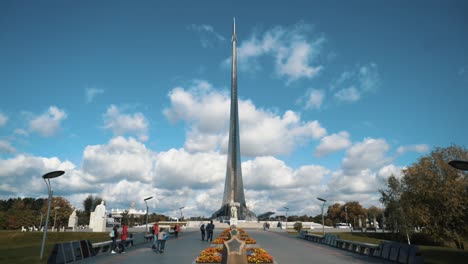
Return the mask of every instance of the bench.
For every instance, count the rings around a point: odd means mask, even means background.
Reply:
[[[380,248],[379,252],[375,251],[373,256],[376,257],[395,262],[403,264],[407,263],[411,264],[415,264],[424,263],[423,257],[418,247],[417,246],[387,241],[380,243]]]
[[[336,239],[336,247],[342,249],[354,252],[365,255],[374,256],[374,252],[380,250],[379,245],[367,243],[358,242],[354,241],[340,239]]]
[[[112,240],[108,241],[106,241],[94,243],[93,242],[92,247],[94,250],[96,255],[99,254],[110,252],[112,249]],[[126,247],[133,246],[133,242],[134,238],[132,237],[126,239],[124,245]],[[121,239],[117,239],[116,242],[118,245],[121,241]]]

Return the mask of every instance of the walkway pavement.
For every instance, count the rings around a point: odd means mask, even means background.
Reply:
[[[295,236],[290,235],[283,231],[265,231],[257,229],[246,229],[250,236],[256,240],[259,245],[272,255],[277,263],[282,264],[323,263],[389,263],[376,258],[355,254],[345,251],[327,246],[306,241]],[[186,230],[179,234],[179,238],[170,237],[166,243],[166,251],[162,254],[158,254],[153,251],[150,243],[127,248],[127,252],[123,254],[104,254],[92,259],[92,263],[100,264],[121,263],[135,264],[140,263],[177,264],[192,264],[203,249],[211,244],[201,240],[199,230]],[[223,229],[216,229],[214,233],[215,239]]]

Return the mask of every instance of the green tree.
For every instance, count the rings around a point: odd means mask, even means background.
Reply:
[[[327,214],[327,218],[329,218],[333,226],[337,223],[341,223],[342,217],[342,213],[344,209],[342,208],[341,204],[337,203],[334,204],[328,207]]]
[[[372,206],[367,209],[367,215],[371,225],[375,224],[373,223],[374,217],[379,224],[381,228],[381,222],[383,213],[383,209],[379,208],[375,206]]]
[[[293,227],[297,232],[300,232],[301,231],[303,227],[302,222],[296,222]]]
[[[364,220],[366,213],[366,209],[362,207],[362,205],[357,201],[351,201],[346,203],[345,204],[342,208],[343,208],[342,215],[342,219],[344,219],[345,220],[341,222],[346,222],[346,212],[344,208],[346,207],[347,208],[348,222],[352,224],[353,227],[358,227],[359,220],[357,219],[361,219],[362,224],[364,225]]]
[[[417,227],[424,227],[423,231],[430,234],[434,240],[439,241],[452,240],[461,249],[461,237],[468,234],[468,193],[467,189],[468,183],[467,173],[453,168],[447,163],[452,160],[468,160],[468,151],[464,148],[456,146],[451,146],[446,148],[436,148],[429,154],[420,158],[417,162],[402,171],[403,176],[399,181],[395,176],[388,178],[386,190],[381,190],[381,201],[385,205],[386,215],[389,220],[389,224],[401,232],[405,229],[409,231]],[[398,221],[406,223],[399,225]]]

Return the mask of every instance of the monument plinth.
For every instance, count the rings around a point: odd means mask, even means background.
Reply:
[[[101,204],[97,205],[94,212],[91,212],[89,226],[93,231],[94,232],[105,232],[106,230],[106,211],[104,203],[102,200]]]
[[[237,225],[237,220],[256,220],[255,214],[247,209],[244,192],[242,177],[240,151],[239,127],[238,106],[237,73],[236,40],[235,19],[233,23],[232,48],[232,61],[231,84],[230,124],[227,165],[226,173],[224,194],[221,208],[213,214],[212,218],[218,218],[224,220],[235,220]]]
[[[76,208],[69,217],[68,223],[68,227],[72,228],[74,230],[76,229],[78,222],[78,216],[76,214]]]

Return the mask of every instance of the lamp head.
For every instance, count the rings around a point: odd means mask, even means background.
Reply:
[[[182,210],[180,209],[184,209],[184,207],[180,207],[179,209]]]
[[[47,173],[42,176],[43,179],[49,179],[58,177],[64,174],[66,172],[62,171],[55,171]]]
[[[317,197],[317,199],[323,202],[326,202],[326,200],[322,198]]]
[[[455,168],[461,170],[467,171],[468,169],[468,161],[454,160],[453,160],[449,162],[449,166],[450,165]]]
[[[150,196],[152,197],[148,197],[143,200],[146,201],[152,199],[154,197]]]
[[[289,210],[289,208],[288,207],[284,207],[284,209]]]

